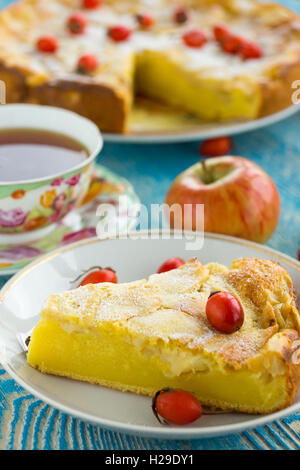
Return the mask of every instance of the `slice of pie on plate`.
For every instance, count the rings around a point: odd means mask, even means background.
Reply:
[[[147,279],[120,285],[105,284],[89,285],[70,291],[50,296],[41,315],[41,319],[32,334],[27,358],[30,365],[44,373],[63,376],[126,391],[152,396],[160,389],[167,387],[184,389],[195,394],[202,404],[230,411],[234,410],[249,413],[269,413],[287,406],[293,401],[300,382],[300,366],[294,359],[297,351],[300,328],[300,316],[295,304],[293,285],[288,273],[278,263],[252,258],[235,260],[230,269],[217,263],[212,263],[204,266],[195,258],[178,269],[162,274],[154,274]],[[238,298],[244,310],[244,324],[240,330],[230,335],[221,334],[214,329],[206,319],[205,309],[208,296],[215,291],[228,291]]]

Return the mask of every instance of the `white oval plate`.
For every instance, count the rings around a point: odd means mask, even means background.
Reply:
[[[300,106],[292,105],[291,106],[278,112],[265,117],[249,121],[233,121],[226,123],[200,123],[194,118],[188,118],[185,114],[173,112],[171,118],[162,112],[155,112],[136,114],[132,119],[131,131],[127,134],[122,134],[104,133],[103,137],[106,142],[123,143],[138,143],[142,144],[153,143],[167,143],[184,142],[207,139],[226,135],[227,136],[234,135],[259,129],[281,121],[295,114],[300,110]]]
[[[161,262],[170,257],[177,256],[187,259],[197,256],[204,263],[215,261],[229,265],[234,258],[249,256],[277,260],[290,272],[295,284],[296,291],[300,292],[300,263],[284,255],[269,248],[242,240],[223,236],[206,234],[203,248],[199,251],[186,251],[186,240],[177,238],[173,235],[170,239],[161,239],[166,232],[157,231],[156,239],[145,239],[146,232],[140,232],[135,240],[122,236],[117,239],[97,240],[86,240],[60,249],[35,262],[13,277],[0,293],[0,361],[8,372],[20,385],[39,398],[66,413],[106,428],[130,434],[152,437],[172,439],[199,438],[234,433],[275,420],[300,409],[300,392],[293,405],[279,412],[265,416],[234,414],[207,415],[191,425],[183,427],[159,425],[152,413],[150,398],[57,377],[44,375],[27,365],[20,338],[25,338],[38,321],[41,307],[48,294],[70,289],[70,281],[74,280],[81,271],[97,264],[113,266],[117,270],[120,282],[135,280],[145,277],[156,271]]]

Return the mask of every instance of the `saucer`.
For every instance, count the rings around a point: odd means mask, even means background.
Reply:
[[[140,208],[140,202],[132,186],[127,180],[112,172],[106,168],[100,165],[96,165],[90,186],[87,195],[79,208],[71,212],[48,233],[37,240],[19,245],[10,245],[0,244],[0,276],[5,276],[13,274],[41,256],[60,247],[85,239],[95,237],[103,232],[105,236],[110,235],[107,231],[107,215],[96,213],[100,205],[108,204],[115,208],[117,216],[116,221],[119,233],[125,233],[135,227]]]

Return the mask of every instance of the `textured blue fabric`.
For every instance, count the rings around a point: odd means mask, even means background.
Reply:
[[[167,449],[296,449],[300,449],[300,413],[288,417],[280,421],[241,434],[211,439],[188,441],[165,441],[145,439],[107,431],[64,414],[36,399],[21,388],[0,367],[0,449]],[[280,224],[269,245],[295,257],[300,246],[300,144],[299,139],[300,113],[282,123],[257,131],[241,135],[235,138],[234,153],[251,159],[263,167],[275,181],[280,191],[282,202],[282,214]],[[106,144],[100,162],[130,180],[144,203],[159,203],[163,201],[167,190],[172,181],[177,174],[198,160],[197,150],[199,143],[193,143],[170,145],[128,145]],[[300,13],[300,0],[286,0],[281,2]],[[12,2],[0,0],[0,8]],[[1,278],[0,286],[5,282]]]

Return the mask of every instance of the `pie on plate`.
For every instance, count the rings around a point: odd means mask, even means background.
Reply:
[[[226,121],[236,119],[249,120],[274,113],[291,105],[291,85],[300,75],[300,19],[296,14],[275,3],[263,4],[255,0],[183,0],[176,2],[169,0],[103,0],[95,9],[84,8],[84,0],[22,0],[0,12],[0,79],[6,83],[7,103],[22,102],[60,106],[74,111],[91,119],[105,132],[126,133],[134,100],[138,94],[194,115],[208,122]],[[70,17],[79,13],[81,18],[77,31],[70,30]],[[228,33],[225,40],[216,34],[216,26],[224,27]],[[52,38],[51,48],[38,46],[45,37]],[[144,25],[140,18],[151,14],[150,25]],[[121,27],[121,34],[111,34],[112,29]],[[178,7],[184,8],[184,14],[178,15]],[[89,59],[81,59],[88,55]]]
[[[229,269],[217,263],[211,263],[204,266],[195,258],[179,268],[165,273],[152,275],[147,279],[119,285],[105,284],[92,284],[49,297],[31,337],[27,358],[28,364],[44,373],[63,376],[121,390],[152,396],[160,389],[167,387],[179,388],[192,392],[204,405],[228,411],[263,414],[282,409],[292,403],[300,383],[300,366],[295,356],[299,347],[300,317],[296,307],[292,281],[286,270],[275,262],[253,258],[243,258],[234,261]],[[217,332],[206,319],[205,310],[208,297],[215,291],[227,291],[239,299],[244,311],[244,323],[240,330],[228,335]]]

